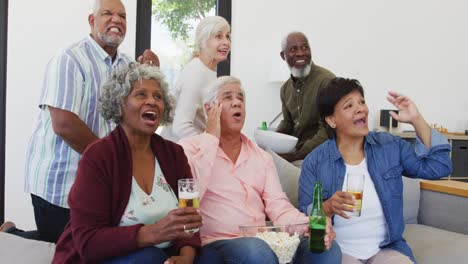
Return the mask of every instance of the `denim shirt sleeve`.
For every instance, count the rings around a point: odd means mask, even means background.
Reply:
[[[407,142],[401,139],[400,157],[404,170],[402,175],[425,179],[438,179],[449,175],[452,171],[452,162],[450,156],[450,145],[445,137],[435,130],[431,128],[431,148],[426,147],[419,138],[416,138],[416,143],[413,147]]]
[[[312,154],[309,154],[304,161],[301,169],[301,173],[299,178],[299,182],[298,186],[299,190],[298,196],[299,204],[299,210],[307,215],[309,214],[312,202],[313,197],[312,196],[311,190],[313,190],[314,185],[316,178],[314,166],[314,160]]]
[[[431,130],[431,149],[432,149],[436,146],[445,145],[449,145],[447,138],[434,129],[432,127]],[[416,151],[417,156],[427,155],[430,151],[422,142],[419,137],[416,136],[415,153]]]

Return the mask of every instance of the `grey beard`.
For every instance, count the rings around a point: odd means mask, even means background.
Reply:
[[[310,71],[311,67],[311,66],[310,62],[309,64],[304,67],[305,68],[300,69],[293,67],[292,67],[288,65],[289,68],[292,76],[296,78],[302,78],[308,75]]]
[[[102,42],[109,46],[116,48],[123,42],[124,38],[124,36],[120,37],[114,39],[110,37],[106,34],[105,33],[103,34],[98,33],[98,36]]]

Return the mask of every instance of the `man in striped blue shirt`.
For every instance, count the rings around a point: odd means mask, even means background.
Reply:
[[[93,11],[89,16],[88,20],[91,28],[91,34],[82,40],[61,51],[48,63],[42,85],[42,92],[39,103],[40,113],[29,144],[25,169],[25,191],[31,194],[38,231],[24,232],[15,228],[11,221],[9,232],[25,237],[52,242],[57,241],[69,219],[69,211],[67,201],[69,191],[74,181],[81,154],[89,144],[106,135],[113,129],[114,125],[105,121],[98,111],[98,101],[101,83],[114,71],[134,60],[119,51],[118,47],[123,41],[126,31],[126,11],[120,0],[96,0]],[[138,60],[143,63],[151,63],[159,65],[158,57],[148,49]]]

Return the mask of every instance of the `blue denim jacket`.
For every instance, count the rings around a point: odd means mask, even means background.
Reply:
[[[365,154],[369,173],[373,181],[382,206],[387,226],[387,239],[381,243],[380,247],[394,249],[408,256],[415,262],[414,257],[411,250],[402,236],[404,230],[403,209],[403,201],[402,197],[403,189],[402,175],[414,178],[435,179],[449,175],[452,170],[452,164],[449,156],[450,148],[447,139],[432,128],[431,133],[431,146],[429,150],[417,137],[415,146],[400,138],[384,132],[370,132],[365,140]],[[310,211],[313,195],[313,188],[315,180],[320,180],[322,184],[324,201],[328,199],[337,191],[342,191],[346,167],[334,139],[330,139],[311,152],[304,160],[299,181],[299,209],[306,214]]]

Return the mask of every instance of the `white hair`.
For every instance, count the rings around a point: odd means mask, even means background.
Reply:
[[[98,13],[101,7],[101,1],[103,0],[94,0],[92,12],[92,15],[96,16]],[[118,1],[122,3],[123,6],[123,4],[121,0]]]
[[[303,32],[297,31],[292,31],[290,32],[286,35],[283,37],[281,44],[281,51],[285,51],[287,47],[287,41],[290,35],[296,34],[300,34],[303,35],[307,42],[308,42],[308,38],[307,37]]]
[[[226,29],[230,32],[230,26],[228,22],[224,18],[220,16],[210,16],[202,19],[197,26],[195,34],[195,43],[194,56],[199,56],[201,49],[205,47],[207,42],[210,37],[219,31]]]
[[[240,79],[237,78],[233,76],[221,76],[216,79],[209,84],[207,91],[204,95],[203,100],[203,107],[205,104],[209,104],[209,105],[213,104],[219,95],[220,90],[226,85],[231,84],[235,84],[239,85],[241,91],[244,97],[244,103],[246,99],[245,92],[242,86]],[[203,109],[205,110],[204,106]]]
[[[99,0],[94,0],[94,2],[92,12],[93,15],[97,15],[101,5],[101,1]]]

